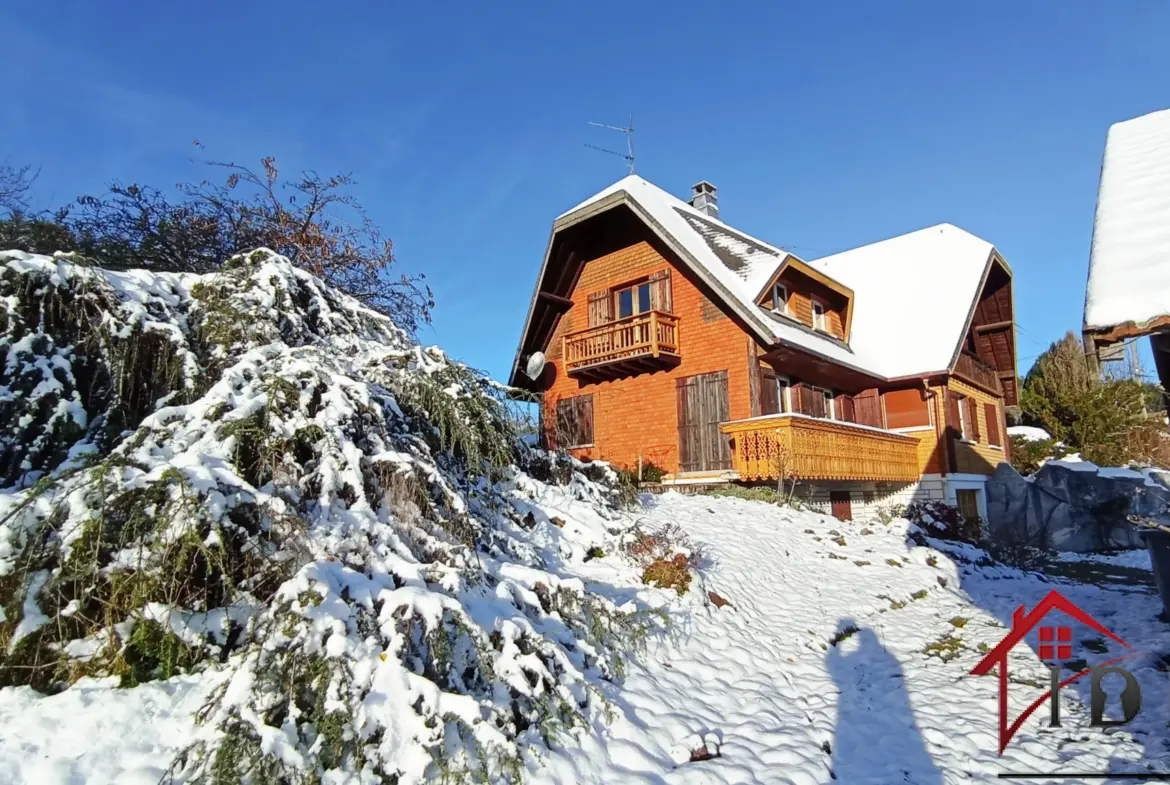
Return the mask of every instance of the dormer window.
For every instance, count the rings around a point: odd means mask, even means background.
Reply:
[[[788,314],[788,291],[786,286],[777,282],[773,288],[773,295],[772,308],[773,312],[780,314]]]
[[[812,309],[813,327],[818,330],[828,332],[828,324],[826,316],[826,310],[824,304],[814,299],[812,302]]]

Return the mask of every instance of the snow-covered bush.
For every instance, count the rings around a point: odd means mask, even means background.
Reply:
[[[537,524],[532,499],[545,490],[540,475],[619,522],[615,510],[630,498],[611,468],[532,450],[513,432],[502,388],[436,350],[416,346],[391,322],[269,251],[256,251],[206,275],[108,271],[21,253],[0,253],[0,444],[4,454],[0,514],[0,683],[57,692],[85,675],[116,675],[126,686],[188,670],[229,666],[233,671],[200,715],[204,730],[174,763],[173,772],[187,782],[385,781],[517,781],[523,751],[608,710],[601,694],[658,618],[612,602],[558,571],[554,554],[530,541]]]
[[[913,502],[905,508],[903,516],[930,537],[975,544],[980,541],[979,519],[969,519],[962,515],[956,507],[941,501],[930,500]]]

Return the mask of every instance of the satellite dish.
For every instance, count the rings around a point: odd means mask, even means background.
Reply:
[[[538,351],[530,355],[526,367],[526,373],[532,380],[537,380],[543,371],[546,363],[546,359],[543,352]]]

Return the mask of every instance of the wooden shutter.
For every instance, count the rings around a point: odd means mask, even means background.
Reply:
[[[673,314],[671,283],[671,272],[669,268],[649,275],[651,309]]]
[[[775,369],[760,365],[760,414],[775,414],[782,412],[777,386]]]
[[[592,394],[577,397],[576,417],[577,433],[577,445],[592,445],[594,437],[594,415]]]
[[[970,429],[970,439],[976,442],[980,440],[980,432],[978,420],[978,402],[973,398],[969,397],[964,400],[967,408],[967,418]]]
[[[847,422],[856,422],[854,400],[852,396],[841,394],[836,397],[838,419]]]
[[[700,376],[703,387],[703,436],[705,460],[703,469],[708,470],[721,470],[730,469],[732,464],[729,438],[719,431],[719,425],[729,420],[729,401],[727,371],[720,371]]]
[[[588,327],[603,325],[613,321],[613,299],[608,291],[590,293],[588,300]]]
[[[678,379],[676,385],[677,407],[677,418],[679,433],[679,472],[696,471],[701,464],[701,444],[699,439],[700,427],[698,409],[699,391],[698,376]]]
[[[880,401],[877,388],[862,392],[853,397],[855,419],[857,423],[877,427],[882,427]]]
[[[958,397],[948,388],[945,392],[946,402],[945,406],[946,426],[946,434],[945,445],[948,456],[949,471],[958,472],[958,440],[961,436],[961,422],[959,414],[959,407]]]
[[[949,390],[947,390],[946,421],[946,426],[954,432],[954,435],[961,435],[961,420],[959,412],[959,405],[958,396]]]
[[[998,419],[998,407],[993,403],[986,403],[984,406],[985,420],[988,433],[988,443],[995,446],[1002,446],[1000,435]]]

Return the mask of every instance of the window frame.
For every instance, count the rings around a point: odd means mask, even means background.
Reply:
[[[611,290],[614,301],[614,307],[615,321],[637,317],[653,310],[653,302],[652,283],[648,278],[616,287]],[[621,295],[628,290],[631,294],[631,304],[632,312],[628,315],[622,315]],[[645,290],[647,307],[643,310],[637,310],[640,303],[639,292],[644,286]]]
[[[971,443],[972,441],[969,435],[969,428],[967,408],[966,404],[968,396],[956,393],[954,396],[959,420],[960,437],[962,441]]]
[[[792,413],[791,398],[791,389],[792,385],[790,377],[785,375],[776,374],[774,380],[777,387],[777,399],[781,409],[780,413],[785,414]]]
[[[810,298],[810,309],[813,329],[825,333],[830,333],[828,317],[828,304],[814,296]],[[818,324],[818,307],[820,310],[820,324]]]
[[[771,310],[775,313],[785,315],[789,315],[789,293],[788,288],[785,284],[778,282],[774,282],[772,290],[772,299],[773,305]],[[783,296],[782,301],[778,296],[782,290]],[[777,308],[777,302],[782,302],[781,306]]]

